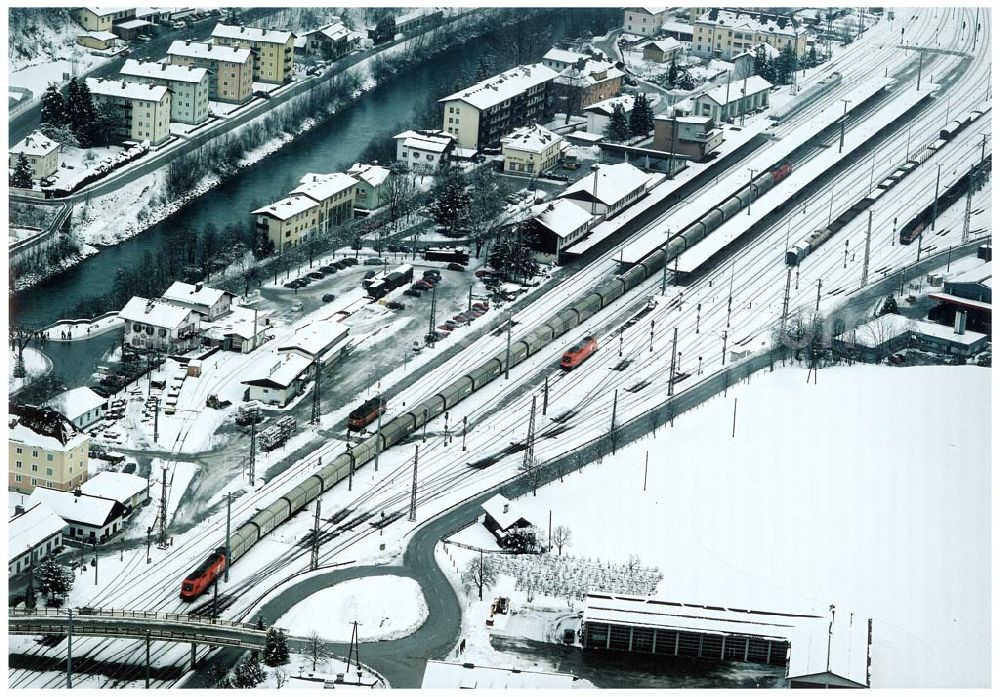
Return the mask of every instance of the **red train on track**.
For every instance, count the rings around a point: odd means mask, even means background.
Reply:
[[[594,336],[586,336],[577,344],[564,353],[560,362],[561,368],[568,371],[578,366],[592,354],[597,349],[598,345]]]
[[[219,547],[194,571],[187,576],[182,583],[180,594],[181,599],[189,602],[193,601],[208,589],[215,580],[226,570],[226,547]]]
[[[370,424],[375,421],[380,413],[385,413],[386,409],[386,401],[379,397],[375,397],[368,400],[349,414],[348,419],[348,426],[351,431],[360,431]]]

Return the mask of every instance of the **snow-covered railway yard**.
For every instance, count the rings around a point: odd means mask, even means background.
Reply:
[[[772,214],[738,215],[707,238],[704,245],[754,226],[749,239],[722,261],[697,271],[688,285],[662,287],[658,272],[614,304],[540,350],[450,409],[447,417],[437,417],[402,444],[380,454],[378,473],[370,461],[322,497],[320,565],[398,564],[412,532],[435,515],[516,477],[523,454],[503,455],[510,444],[525,441],[533,399],[537,407],[535,454],[543,463],[608,435],[613,428],[667,402],[675,347],[676,395],[691,392],[733,363],[769,349],[782,316],[787,272],[783,253],[792,244],[864,196],[912,155],[937,139],[937,130],[955,116],[986,105],[984,86],[989,76],[990,26],[985,22],[972,60],[946,54],[925,57],[921,90],[940,90],[908,128],[898,126],[873,151],[811,190],[807,199],[780,209],[780,201],[799,188],[794,177],[753,203]],[[101,560],[101,583],[91,587],[82,576],[67,601],[72,606],[113,607],[174,613],[193,609],[177,597],[181,578],[221,544],[227,514],[223,503],[174,539],[171,548],[152,550],[152,564],[146,564],[144,545]],[[958,135],[873,205],[868,285],[896,277],[917,259],[919,243],[899,245],[894,220],[904,220],[933,200],[938,173],[942,192],[984,154],[990,155],[990,111]],[[903,23],[910,44],[935,41],[953,50],[971,51],[972,34],[960,28],[972,11],[949,8],[936,17],[925,7],[911,23],[900,9],[894,22],[879,22],[828,68],[845,74],[841,87],[791,120],[771,128],[778,142],[809,125],[822,108],[838,107],[861,83],[913,67],[914,52],[892,45]],[[870,313],[873,299],[851,300],[860,288],[868,215],[863,212],[793,270],[787,315],[822,313],[829,325],[838,316],[849,322]],[[222,617],[252,620],[259,601],[293,575],[310,569],[308,537],[313,525],[311,504],[256,544],[232,568],[229,582],[218,586]],[[556,281],[534,304],[514,307],[511,340],[517,342],[563,307],[619,271],[618,261],[634,237]],[[506,348],[508,337],[502,331],[482,336],[393,396],[386,421],[435,394],[466,370]],[[320,441],[308,457],[231,501],[233,530],[347,448],[343,440]],[[136,662],[135,673],[110,682],[120,686],[142,675],[135,641],[75,638],[73,653],[104,661]],[[962,246],[964,199],[939,213],[935,232],[924,231],[922,257]],[[565,347],[588,333],[597,337],[602,347],[580,369],[564,373],[557,366]],[[972,239],[991,235],[990,184],[973,197]],[[10,686],[57,686],[62,674],[11,669]],[[203,432],[204,420],[193,408],[170,435],[177,445]],[[157,644],[152,651],[155,666],[183,664],[188,648]],[[895,97],[916,87],[916,74],[909,69],[878,106],[891,110]],[[416,524],[406,521],[415,448],[419,446]],[[199,385],[192,405],[236,378],[232,371]],[[30,656],[59,656],[60,647],[48,649],[19,638],[11,646]],[[674,208],[644,228],[647,235],[661,234],[664,224],[677,233]],[[691,205],[706,210],[720,201],[722,188],[707,187]],[[863,121],[848,128],[845,139],[854,148],[868,137]],[[320,431],[333,430],[347,415],[342,410],[322,415]],[[938,80],[964,63],[964,72],[952,85],[930,85],[928,72]],[[346,530],[360,515],[377,519],[402,516],[382,529],[371,528],[367,519]],[[881,686],[909,685],[905,677],[887,670],[891,677]],[[211,594],[194,603],[194,612],[210,612]],[[649,301],[652,310],[618,332]],[[352,512],[334,525],[325,521],[344,508]],[[301,446],[321,436],[306,431],[295,444]],[[772,143],[752,155],[766,161]],[[402,376],[394,373],[382,382],[383,390]],[[802,598],[811,594],[798,587],[791,594]],[[496,460],[480,470],[468,464]],[[168,686],[177,679],[169,676],[156,684]]]

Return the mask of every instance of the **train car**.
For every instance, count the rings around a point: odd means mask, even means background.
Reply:
[[[375,421],[380,413],[385,413],[386,407],[386,401],[380,397],[376,397],[366,400],[362,405],[350,412],[348,419],[348,428],[353,431],[360,431],[370,424]]]
[[[385,279],[382,279],[370,284],[367,289],[368,296],[376,300],[385,296],[391,289]]]
[[[214,552],[182,581],[180,593],[180,599],[189,602],[193,601],[210,588],[212,583],[226,570],[226,547],[219,547]]]
[[[960,131],[965,124],[964,121],[955,120],[948,124],[948,125],[941,129],[939,136],[941,140],[949,140],[953,138],[956,133]]]
[[[908,245],[918,238],[923,230],[925,223],[921,221],[915,225],[905,227],[900,230],[899,239],[900,244],[904,245]]]
[[[598,345],[595,337],[591,336],[585,336],[580,342],[576,344],[564,353],[560,362],[560,367],[565,370],[571,370],[577,367],[597,350]]]

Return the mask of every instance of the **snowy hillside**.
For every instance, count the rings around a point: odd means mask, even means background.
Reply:
[[[67,59],[86,54],[86,49],[76,43],[76,36],[83,33],[83,29],[71,18],[69,8],[29,8],[23,7],[8,9],[9,27],[9,41],[8,46],[9,72],[14,73],[26,67],[48,62],[58,59]]]

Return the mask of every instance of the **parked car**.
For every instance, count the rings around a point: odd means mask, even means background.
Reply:
[[[348,266],[353,266],[357,264],[358,264],[358,260],[352,257],[348,257],[343,260]]]
[[[336,261],[331,264],[336,268],[341,270],[346,268],[350,265],[344,259]]]
[[[443,326],[447,326],[451,328],[452,329],[458,328],[461,324],[453,319],[450,319],[445,321]]]
[[[462,272],[466,271],[466,267],[456,262],[453,262],[448,264],[446,268],[449,270],[455,271]]]
[[[299,288],[298,287],[297,281],[291,281],[283,284],[283,287],[291,289]]]
[[[484,269],[480,269],[475,272],[475,276],[478,278],[484,278],[492,276],[492,272],[488,270]]]
[[[365,280],[373,278],[376,274],[375,270],[370,270],[366,272],[365,273],[363,277]]]
[[[325,265],[319,269],[325,273],[331,274],[338,272],[338,267],[331,264]]]
[[[419,290],[431,290],[433,286],[425,280],[420,280],[413,284],[411,288]]]
[[[400,251],[399,246],[394,244],[391,244],[386,247],[387,251],[395,253]]]
[[[302,312],[303,310],[303,303],[301,301],[294,303],[291,307],[291,311],[294,312]]]
[[[308,274],[308,277],[319,280],[319,279],[323,279],[324,275],[321,271],[313,271]]]
[[[403,294],[412,297],[416,297],[418,298],[422,296],[420,290],[412,287],[405,290]]]
[[[383,265],[384,263],[382,259],[377,257],[370,257],[365,259],[364,264],[367,265]]]
[[[397,310],[401,310],[405,309],[405,304],[401,302],[397,301],[391,301],[386,304],[387,309]]]
[[[441,275],[439,271],[433,269],[429,269],[424,271],[422,275],[425,278],[432,277],[440,279]]]
[[[322,301],[325,303],[331,302],[335,299],[335,295],[331,293],[327,293],[322,296]]]
[[[455,327],[450,325],[446,323],[440,325],[436,328],[444,332],[448,332],[450,333]]]

